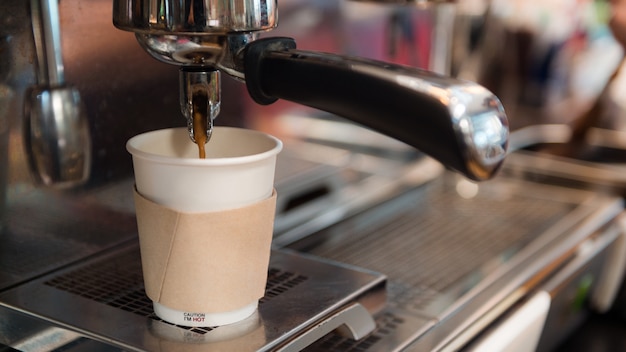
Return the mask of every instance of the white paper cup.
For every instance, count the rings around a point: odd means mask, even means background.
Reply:
[[[127,144],[127,149],[132,155],[137,190],[143,196],[152,201],[179,211],[188,212],[206,212],[241,207],[264,199],[272,195],[276,157],[282,148],[282,143],[277,138],[258,131],[227,127],[215,127],[211,139],[206,145],[206,159],[198,159],[198,146],[190,140],[186,128],[165,129],[144,133],[130,139]]]
[[[215,127],[211,139],[206,145],[206,159],[199,159],[197,145],[190,140],[186,128],[167,129],[149,132],[131,138],[127,144],[127,150],[132,155],[137,193],[147,200],[175,211],[187,214],[198,214],[216,212],[249,206],[269,198],[273,193],[276,157],[282,148],[281,141],[272,136],[258,131],[227,127]],[[194,312],[167,307],[158,302],[154,302],[155,313],[164,320],[178,325],[195,326],[214,326],[228,324],[239,321],[253,314],[257,310],[258,301],[254,301],[237,309],[217,312]],[[143,260],[144,241],[150,240],[149,234],[140,234]],[[267,275],[267,268],[259,268],[259,275]],[[144,264],[144,278],[150,268]],[[204,270],[200,268],[189,268],[189,270]],[[234,292],[223,292],[227,295]]]

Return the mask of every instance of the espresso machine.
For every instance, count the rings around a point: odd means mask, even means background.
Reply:
[[[3,2],[0,6],[1,36],[0,93],[0,189],[3,193],[0,247],[0,346],[6,351],[182,351],[355,351],[550,350],[590,309],[605,310],[612,304],[622,276],[624,243],[621,199],[607,194],[533,182],[502,163],[507,153],[508,126],[500,100],[479,85],[447,76],[450,71],[451,26],[457,21],[456,4],[448,1],[281,1],[240,1],[61,1]],[[193,141],[200,132],[209,138],[213,124],[228,124],[268,130],[286,142],[277,164],[276,186],[279,196],[266,293],[256,314],[239,323],[211,328],[172,325],[156,317],[144,291],[133,206],[131,161],[123,147],[126,140],[139,132],[185,124]],[[193,115],[203,115],[202,124],[189,123]]]

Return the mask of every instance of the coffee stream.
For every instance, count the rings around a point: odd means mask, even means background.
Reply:
[[[202,159],[206,157],[205,145],[208,141],[209,135],[208,128],[212,129],[212,123],[209,127],[208,118],[209,120],[208,112],[209,100],[207,94],[194,94],[192,99],[193,107],[193,134],[194,140],[198,146],[199,156]]]

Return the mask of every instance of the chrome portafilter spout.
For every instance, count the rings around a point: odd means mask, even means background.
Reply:
[[[152,0],[114,0],[113,22],[118,28],[134,32],[141,46],[150,54],[159,60],[181,66],[181,107],[186,118],[195,114],[197,109],[219,111],[219,76],[214,81],[208,73],[218,70],[244,81],[251,97],[259,104],[270,104],[279,99],[284,99],[330,112],[347,118],[413,146],[473,180],[489,180],[496,172],[505,158],[508,142],[508,124],[504,110],[498,98],[480,85],[409,67],[366,59],[299,50],[292,38],[258,38],[260,32],[274,28],[276,24],[276,2],[271,0]],[[408,4],[425,4],[426,0],[404,1]],[[190,131],[193,140],[198,130],[192,123]],[[188,82],[203,82],[196,85]]]
[[[220,71],[216,70],[207,70],[203,68],[187,67],[184,66],[180,68],[179,78],[180,84],[180,106],[182,114],[186,119],[190,137],[194,143],[206,143],[211,137],[214,120],[220,112],[221,89],[220,78]]]

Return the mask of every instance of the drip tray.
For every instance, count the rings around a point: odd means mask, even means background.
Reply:
[[[374,328],[373,314],[385,305],[385,276],[380,274],[323,260],[311,258],[290,251],[276,251],[272,253],[266,293],[260,302],[258,312],[240,323],[211,328],[197,328],[174,325],[163,321],[153,314],[152,303],[145,294],[138,247],[134,244],[117,251],[106,254],[82,264],[52,274],[0,294],[0,306],[46,320],[79,333],[85,337],[127,350],[192,351],[232,351],[299,350],[335,328],[346,326],[355,340],[364,337]],[[10,326],[11,321],[0,324]]]

